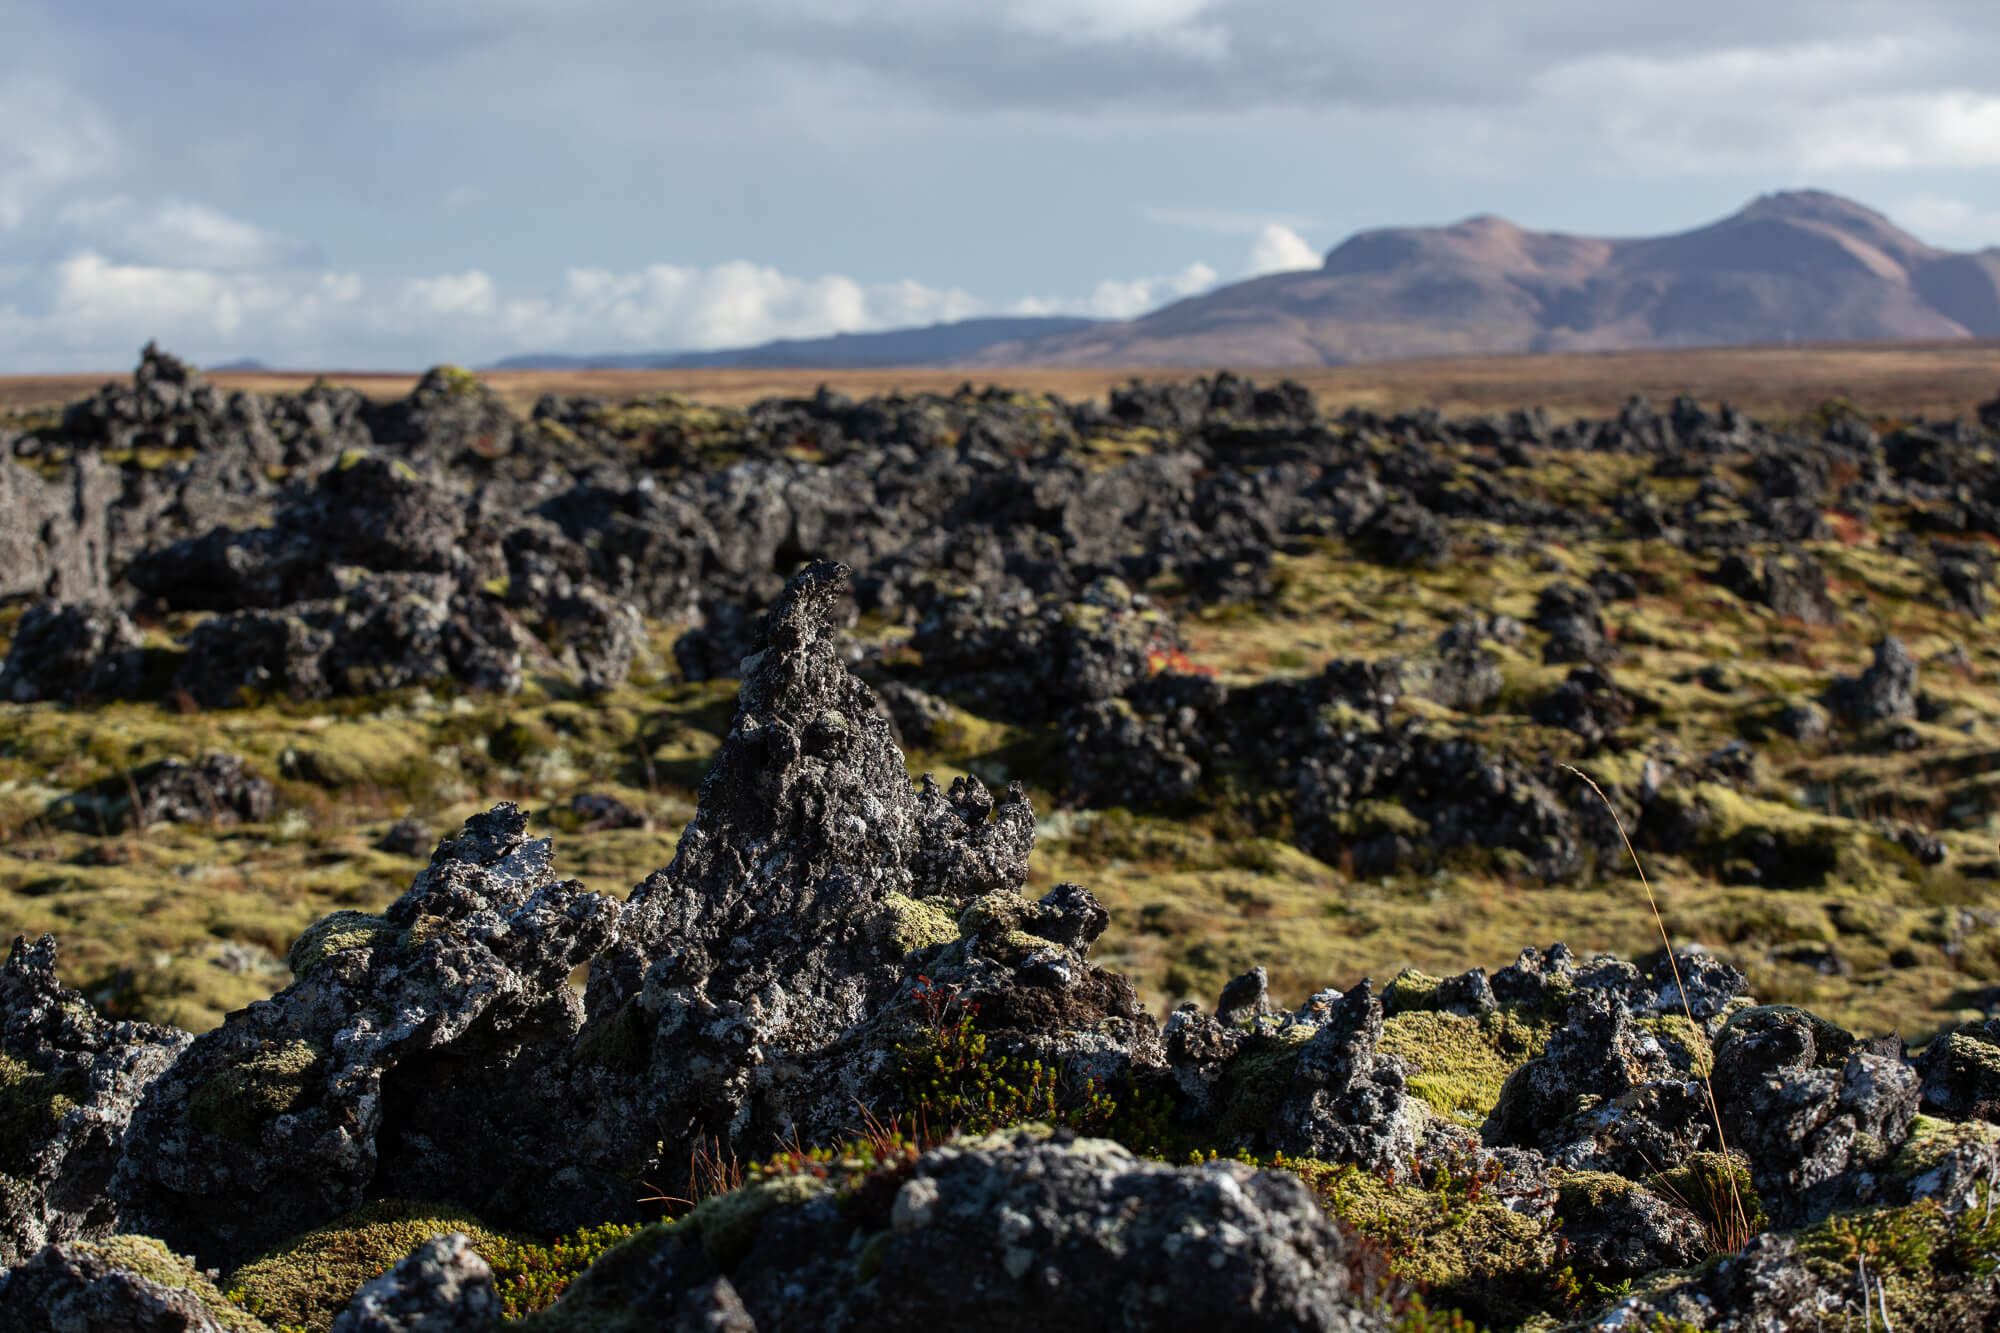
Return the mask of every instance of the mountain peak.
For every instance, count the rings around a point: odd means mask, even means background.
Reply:
[[[1200,294],[1131,321],[998,346],[967,359],[969,365],[1244,366],[1331,364],[1424,356],[1816,341],[1929,339],[2000,335],[2000,250],[1964,255],[1929,247],[1871,208],[1829,191],[1806,189],[1765,194],[1718,221],[1667,236],[1603,238],[1528,229],[1489,213],[1441,226],[1395,227],[1356,233],[1328,251],[1321,268],[1262,277]]]

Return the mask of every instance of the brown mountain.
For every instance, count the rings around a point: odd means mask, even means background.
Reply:
[[[1602,350],[1761,343],[1926,339],[2000,335],[2000,247],[1964,254],[1929,247],[1861,204],[1821,191],[1769,194],[1715,224],[1663,237],[1611,239],[1529,231],[1491,215],[1437,228],[1396,228],[1358,233],[1328,253],[1321,269],[1266,275],[1183,300],[1140,318],[988,347],[960,364],[986,366],[1301,366],[1429,356]]]

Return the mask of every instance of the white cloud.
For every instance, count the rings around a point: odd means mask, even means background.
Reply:
[[[0,229],[19,228],[31,208],[63,186],[97,175],[109,169],[116,159],[116,138],[104,116],[92,105],[51,80],[33,77],[0,79],[0,125],[7,127],[0,137]]]
[[[1249,276],[1278,272],[1315,269],[1322,267],[1322,258],[1319,252],[1290,227],[1276,223],[1268,223],[1259,230],[1251,250]]]
[[[948,321],[980,313],[983,304],[962,290],[933,288],[912,280],[867,284],[838,274],[806,279],[740,260],[703,269],[660,264],[629,272],[574,268],[554,294],[509,293],[483,269],[418,277],[377,285],[377,296],[357,274],[291,268],[254,271],[120,262],[85,248],[57,264],[46,312],[38,316],[11,305],[0,320],[0,364],[19,369],[105,368],[129,361],[131,350],[154,338],[199,362],[246,354],[280,365],[415,365],[438,360],[481,361],[520,352],[708,349]]]
[[[1568,138],[1577,124],[1592,124],[1612,152],[1635,167],[1700,172],[1736,169],[1806,172],[1984,167],[2000,164],[2000,96],[1921,78],[1918,73],[1938,55],[1935,42],[1896,35],[1842,41],[1712,50],[1679,56],[1598,55],[1553,68],[1538,80],[1537,115],[1552,134]]]
[[[172,199],[143,208],[128,194],[71,199],[54,216],[71,245],[98,253],[107,253],[121,263],[155,267],[238,271],[278,267],[301,260],[308,248],[302,243],[194,202]]]
[[[2000,245],[2000,209],[1981,208],[1956,197],[1937,195],[1916,195],[1905,198],[1886,210],[1888,216],[1927,242],[1946,248],[1979,249]]]
[[[416,316],[467,317],[487,317],[498,308],[498,293],[492,278],[482,271],[475,269],[458,274],[408,280],[404,285],[398,302],[402,309]]]
[[[365,284],[356,274],[283,272],[261,273],[117,263],[85,249],[58,264],[48,314],[38,322],[39,335],[72,348],[135,348],[152,337],[208,346],[215,337],[255,341],[319,336],[335,325],[365,319]],[[19,351],[0,343],[0,356]]]
[[[1008,313],[1019,315],[1073,314],[1105,319],[1124,320],[1146,313],[1176,298],[1191,296],[1212,286],[1219,276],[1215,269],[1196,260],[1176,274],[1125,280],[1107,279],[1098,283],[1087,298],[1080,300],[1053,300],[1030,298],[1015,302]]]
[[[221,269],[244,269],[270,267],[284,262],[297,248],[286,238],[192,202],[168,201],[127,232],[127,243],[138,255],[159,261]]]
[[[502,326],[525,347],[573,347],[584,350],[685,348],[710,349],[753,344],[779,338],[807,338],[964,318],[979,311],[981,304],[963,290],[931,288],[912,280],[867,285],[840,274],[802,279],[769,266],[736,260],[704,269],[658,264],[624,274],[589,267],[569,270],[563,290],[554,298],[526,298],[505,303]]]

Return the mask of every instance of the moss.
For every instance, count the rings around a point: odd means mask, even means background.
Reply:
[[[1493,1011],[1476,1018],[1441,1012],[1420,1010],[1399,1013],[1385,1020],[1379,1051],[1410,1059],[1419,1069],[1409,1079],[1410,1090],[1441,1114],[1479,1121],[1492,1111],[1510,1074],[1527,1060],[1539,1055],[1547,1039],[1548,1027],[1523,1020],[1504,1011]]]
[[[1398,1277],[1423,1287],[1431,1304],[1440,1308],[1458,1307],[1477,1318],[1503,1327],[1514,1326],[1551,1301],[1550,1276],[1555,1272],[1560,1243],[1553,1220],[1539,1220],[1513,1211],[1473,1190],[1474,1174],[1439,1175],[1439,1187],[1427,1188],[1402,1176],[1389,1180],[1363,1171],[1289,1162],[1284,1165],[1305,1174],[1335,1215],[1386,1249]]]
[[[1700,1078],[1707,1078],[1712,1072],[1712,1050],[1704,1032],[1684,1014],[1671,1013],[1663,1015],[1634,1019],[1634,1026],[1653,1035],[1667,1052],[1676,1067]]]
[[[292,1112],[306,1098],[311,1081],[321,1068],[324,1052],[304,1040],[269,1045],[252,1058],[228,1065],[204,1077],[190,1092],[187,1113],[189,1124],[202,1132],[241,1142],[254,1142],[261,1127],[275,1117]]]
[[[1586,1211],[1600,1211],[1609,1204],[1625,1200],[1643,1191],[1637,1182],[1614,1173],[1590,1171],[1564,1172],[1557,1181],[1558,1195],[1556,1210],[1559,1215],[1570,1216]]]
[[[1744,1239],[1763,1229],[1768,1220],[1746,1164],[1735,1156],[1709,1152],[1695,1152],[1682,1163],[1646,1177],[1646,1187],[1665,1197],[1679,1201],[1704,1222],[1712,1248],[1719,1252],[1731,1250]]]
[[[472,372],[453,364],[443,364],[433,368],[432,373],[442,381],[445,391],[453,396],[462,397],[477,394],[484,388],[482,381]]]
[[[948,900],[934,898],[918,900],[899,893],[891,893],[884,896],[883,905],[890,915],[889,941],[899,957],[959,939],[959,927],[949,909],[952,905]]]
[[[2000,1126],[1977,1118],[1957,1123],[1920,1114],[1913,1118],[1909,1133],[1886,1169],[1889,1176],[1903,1182],[1916,1193],[1929,1194],[1936,1183],[1927,1184],[1924,1178],[1943,1164],[1948,1157],[1963,1149],[2000,1149]]]
[[[24,1059],[0,1049],[0,1172],[22,1174],[29,1170],[33,1153],[56,1129],[86,1090],[80,1074],[72,1071],[51,1075],[36,1071]]]
[[[1383,990],[1382,1001],[1385,1013],[1392,1015],[1414,1010],[1427,1010],[1437,1007],[1437,993],[1443,979],[1407,967],[1397,974]]]
[[[1002,938],[1019,931],[1029,909],[1029,902],[1018,892],[1003,890],[976,897],[961,909],[956,922],[956,937],[969,939],[981,935]]]
[[[300,935],[288,951],[287,960],[293,976],[302,979],[330,955],[344,950],[390,946],[403,941],[404,931],[380,915],[351,910],[336,911],[316,922]]]
[[[72,1243],[77,1252],[92,1255],[165,1288],[187,1291],[197,1299],[221,1328],[232,1333],[263,1333],[265,1326],[255,1317],[226,1298],[203,1271],[190,1259],[176,1254],[163,1242],[152,1237],[121,1234],[100,1239]]]
[[[828,1192],[832,1187],[824,1180],[809,1174],[786,1174],[757,1180],[731,1192],[704,1200],[679,1223],[689,1238],[699,1243],[710,1265],[723,1273],[732,1269],[752,1245],[766,1215],[778,1207],[801,1204]]]
[[[1253,1037],[1224,1068],[1219,1099],[1223,1111],[1216,1123],[1215,1142],[1227,1148],[1251,1145],[1265,1130],[1289,1090],[1302,1045],[1314,1034],[1311,1028],[1295,1025],[1269,1037]]]
[[[483,1258],[501,1255],[525,1239],[490,1230],[469,1213],[454,1208],[402,1200],[373,1202],[332,1222],[299,1235],[237,1268],[226,1283],[230,1300],[267,1323],[324,1331],[360,1286],[394,1266],[430,1237],[455,1231],[465,1233]]]

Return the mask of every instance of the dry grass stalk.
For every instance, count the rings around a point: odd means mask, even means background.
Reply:
[[[1587,774],[1573,765],[1559,765],[1589,786],[1609,812],[1641,882],[1662,941],[1677,993],[1690,1026],[1701,1032],[1702,1026],[1693,1018],[1675,954],[1660,909],[1641,862],[1616,809],[1599,785]],[[1708,1210],[1696,1209],[1686,1197],[1678,1200],[1707,1221],[1710,1243],[1719,1252],[1737,1252],[1752,1236],[1751,1222],[1732,1170],[1728,1178],[1729,1197],[1726,1209]],[[1719,1150],[1727,1158],[1729,1152],[1710,1076],[1700,1074]]]

